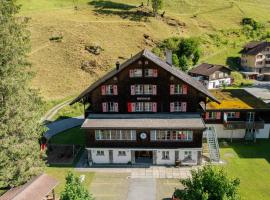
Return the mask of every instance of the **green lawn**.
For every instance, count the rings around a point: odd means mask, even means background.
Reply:
[[[50,143],[55,144],[72,144],[84,146],[85,145],[85,141],[84,132],[80,127],[76,127],[74,128],[73,128],[58,134],[54,136],[50,139]]]
[[[65,178],[69,170],[70,171],[74,172],[76,175],[80,176],[81,175],[85,175],[85,179],[84,183],[83,183],[86,188],[89,189],[92,181],[94,177],[95,173],[91,172],[78,172],[73,169],[73,168],[55,167],[47,167],[45,171],[47,174],[53,177],[59,181],[59,183],[55,190],[57,196],[59,197],[60,193],[64,190],[65,182]]]
[[[240,186],[240,192],[243,200],[254,200],[252,199],[269,200],[270,198],[270,140],[258,140],[256,144],[248,144],[241,142],[234,142],[227,147],[221,147],[221,153],[222,159],[228,163],[224,167],[230,176],[240,178],[241,183]]]
[[[68,118],[72,117],[76,117],[82,115],[83,115],[84,111],[83,104],[79,103],[76,103],[72,105],[67,105],[61,109],[55,114],[57,115],[54,115],[53,120],[59,120]]]

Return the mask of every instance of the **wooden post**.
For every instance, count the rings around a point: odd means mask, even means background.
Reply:
[[[55,190],[54,189],[52,190],[53,200],[56,200],[55,195]]]

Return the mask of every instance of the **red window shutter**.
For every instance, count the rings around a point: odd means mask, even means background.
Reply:
[[[209,112],[206,112],[205,115],[205,119],[208,120],[209,118]]]
[[[187,92],[188,86],[185,84],[183,84],[182,87],[183,94],[187,94]]]
[[[170,105],[170,112],[174,112],[174,102],[171,102]]]
[[[182,112],[186,112],[187,110],[187,103],[186,102],[182,102],[181,104],[181,108]]]
[[[153,87],[153,95],[157,95],[157,86],[155,85],[151,86]]]
[[[235,114],[236,118],[240,118],[240,112],[236,112],[236,116]]]
[[[171,84],[170,87],[170,94],[173,95],[174,94],[175,86],[176,85]]]
[[[129,77],[134,77],[134,71],[135,70],[131,69],[129,71]]]
[[[117,85],[113,85],[113,93],[114,95],[118,95],[118,89]]]
[[[221,119],[221,112],[217,112],[216,115],[216,119]]]
[[[116,102],[115,104],[114,102],[115,112],[119,112],[118,103]]]
[[[104,102],[102,104],[102,112],[107,112],[107,104],[108,103]]]
[[[132,105],[130,104],[133,104],[129,102],[128,105],[128,112],[132,112]]]
[[[130,87],[131,91],[131,95],[135,95],[135,85],[131,85]]]
[[[155,102],[154,101],[152,107],[153,105],[153,112],[157,112],[157,103]]]
[[[153,77],[157,77],[158,75],[158,70],[157,69],[153,69]]]
[[[101,93],[102,95],[106,95],[106,87],[107,86],[103,85],[101,87]]]

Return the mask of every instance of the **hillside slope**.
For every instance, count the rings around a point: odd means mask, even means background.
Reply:
[[[77,94],[112,67],[117,60],[122,61],[128,58],[143,48],[152,48],[156,42],[171,36],[189,36],[200,35],[206,33],[213,33],[219,30],[239,28],[241,19],[246,16],[254,18],[262,22],[267,23],[270,18],[270,2],[267,0],[244,0],[238,1],[216,0],[166,0],[164,8],[166,19],[157,19],[148,16],[143,12],[148,8],[140,9],[137,8],[143,0],[125,0],[103,1],[95,0],[91,1],[83,0],[18,0],[22,5],[22,10],[21,15],[26,16],[31,18],[30,24],[29,28],[32,34],[32,51],[29,58],[33,65],[33,70],[36,71],[36,76],[33,82],[33,87],[40,89],[42,95],[47,100],[60,99],[69,96]],[[224,62],[224,53],[220,52],[215,52],[212,50],[211,54],[205,56],[205,60]],[[94,55],[85,50],[85,46],[91,44],[100,45],[103,49],[100,55]],[[63,36],[62,42],[50,41],[50,37]],[[86,64],[87,70],[81,68]],[[74,2],[78,9],[74,10]],[[218,59],[212,57],[216,55]]]

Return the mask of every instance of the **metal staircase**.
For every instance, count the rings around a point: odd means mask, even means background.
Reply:
[[[211,162],[218,162],[220,161],[220,157],[219,146],[216,132],[214,127],[209,127],[206,131],[206,135],[208,146],[209,155]]]

